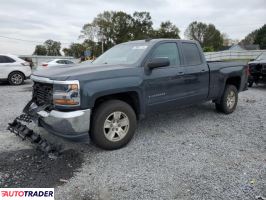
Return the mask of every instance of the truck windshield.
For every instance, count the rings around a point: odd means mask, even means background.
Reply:
[[[137,62],[141,57],[144,53],[148,46],[144,44],[123,44],[115,46],[107,51],[99,57],[92,63],[94,64],[132,64]]]

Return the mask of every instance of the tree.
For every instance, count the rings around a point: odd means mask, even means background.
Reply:
[[[117,44],[128,41],[132,40],[136,40],[150,38],[156,38],[160,37],[167,38],[179,38],[179,29],[169,21],[163,22],[158,30],[155,31],[152,26],[153,25],[150,14],[149,12],[135,12],[131,15],[121,11],[117,12],[111,11],[106,11],[99,14],[94,18],[92,22],[85,24],[82,29],[80,37],[85,39],[84,43],[89,46],[93,49],[94,55],[98,56],[100,54],[99,49],[103,49],[106,50]]]
[[[266,49],[266,24],[264,25],[259,29],[258,30],[256,35],[254,39],[254,43],[256,44],[260,44],[259,45],[261,49]]]
[[[114,12],[112,18],[113,35],[112,38],[111,38],[115,45],[123,42],[126,42],[132,39],[133,37],[132,33],[133,27],[133,18],[129,14],[119,11],[121,12]]]
[[[204,47],[203,50],[205,52],[213,52],[214,51],[213,47]]]
[[[51,40],[46,40],[44,43],[45,46],[47,51],[47,55],[50,56],[61,56],[60,50],[61,48],[61,43],[56,41],[54,41],[50,39]]]
[[[152,37],[157,38],[174,38],[178,39],[180,38],[179,34],[180,32],[178,28],[173,24],[169,21],[165,21],[167,22],[162,22],[159,29],[154,31],[154,36]]]
[[[68,48],[63,48],[62,51],[63,51],[65,56],[72,56],[72,53],[70,49]]]
[[[153,26],[152,28],[153,23],[151,19],[150,13],[148,12],[134,12],[133,15],[133,22],[132,39],[135,40],[144,39],[152,36],[153,32]]]
[[[81,31],[81,35],[79,37],[80,39],[84,39],[84,38],[88,39],[92,41],[98,41],[100,39],[99,36],[100,29],[97,24],[93,23],[88,23],[84,25]]]
[[[91,40],[87,40],[89,39],[85,40],[84,41],[82,44],[87,50],[91,50],[92,54],[92,56],[99,57],[97,56],[101,55],[102,51],[101,46],[101,42],[95,42]]]
[[[43,45],[36,45],[35,50],[34,49],[33,55],[46,55],[47,53],[46,47]]]
[[[239,44],[242,45],[249,45],[254,44],[254,42],[258,32],[258,30],[256,30],[250,33],[242,40],[241,40]]]
[[[102,42],[105,50],[106,50],[114,45],[131,40],[144,39],[150,36],[152,32],[152,23],[150,14],[147,12],[137,12],[133,13],[133,16],[121,11],[117,12],[111,11],[106,11],[99,14],[94,18],[92,22],[84,25],[81,31],[81,37],[97,43]]]
[[[206,24],[201,22],[193,21],[188,27],[185,32],[185,36],[191,39],[198,41],[203,48],[206,47],[212,48],[215,50],[219,50],[219,48],[221,48],[223,44],[223,38],[221,32],[218,30],[216,28],[213,24]]]
[[[99,42],[99,41],[103,42],[104,48],[106,50],[113,46],[114,44],[113,39],[114,35],[113,30],[113,21],[112,23],[114,12],[112,11],[105,11],[105,12],[98,14],[96,18],[95,17],[92,23],[93,26],[98,27],[98,40],[95,42]]]
[[[84,52],[86,49],[86,47],[81,44],[77,43],[72,43],[68,49],[66,48],[63,49],[63,53],[64,51],[65,55],[70,56],[72,56],[76,58],[80,58],[80,57],[84,56]]]

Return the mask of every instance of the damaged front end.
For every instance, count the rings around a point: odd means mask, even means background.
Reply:
[[[61,148],[60,146],[56,146],[52,144],[45,139],[43,139],[40,135],[29,128],[24,124],[26,123],[28,124],[36,120],[38,121],[38,117],[37,119],[36,116],[32,115],[29,113],[23,113],[14,120],[13,122],[8,124],[8,130],[21,138],[23,139],[21,140],[29,140],[31,143],[36,144],[37,149],[42,151],[48,154],[53,153],[59,153]],[[25,108],[24,109],[24,110],[28,110],[27,107],[33,103],[31,102],[29,102]]]
[[[53,149],[46,140],[41,139],[40,135],[36,133],[23,124],[23,122],[29,123],[33,122],[42,127],[52,134],[65,138],[72,139],[87,137],[90,126],[90,119],[91,111],[90,109],[82,110],[80,109],[80,88],[79,81],[74,80],[72,81],[59,81],[37,76],[32,76],[31,78],[34,82],[32,99],[23,110],[23,114],[15,119],[12,123],[9,124],[7,129],[24,139],[28,138],[32,142],[38,144],[42,150],[46,152],[53,151]]]

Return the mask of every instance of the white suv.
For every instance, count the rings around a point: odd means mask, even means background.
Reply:
[[[31,74],[31,69],[29,63],[21,59],[16,56],[7,54],[0,54],[0,80],[8,80],[8,82],[12,85],[19,85],[23,84],[25,79],[29,78]]]

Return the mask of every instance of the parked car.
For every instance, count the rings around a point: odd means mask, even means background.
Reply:
[[[37,68],[39,69],[49,69],[50,67],[59,66],[63,65],[74,64],[74,62],[70,60],[66,59],[53,59],[55,60],[51,60],[47,62],[43,63],[42,63],[40,67]]]
[[[25,79],[29,78],[31,74],[31,70],[30,65],[29,63],[21,59],[14,55],[6,54],[0,54],[0,80],[5,81],[7,80],[11,85],[19,85],[23,84]]]
[[[74,68],[66,66],[43,71],[37,71],[30,77],[34,82],[32,99],[24,109],[25,113],[34,118],[37,124],[53,134],[70,139],[81,138],[89,134],[95,144],[104,149],[116,149],[125,146],[133,136],[139,120],[154,112],[161,112],[206,101],[214,101],[217,110],[226,114],[232,113],[236,108],[238,100],[238,93],[247,89],[248,66],[238,62],[217,62],[207,63],[200,45],[196,41],[167,39],[156,39],[126,42],[115,46],[103,54],[91,64],[81,63]]]
[[[255,60],[248,63],[250,72],[250,74],[248,82],[249,87],[252,87],[254,83],[258,84],[259,83],[266,83],[266,53],[263,53],[259,55]]]

